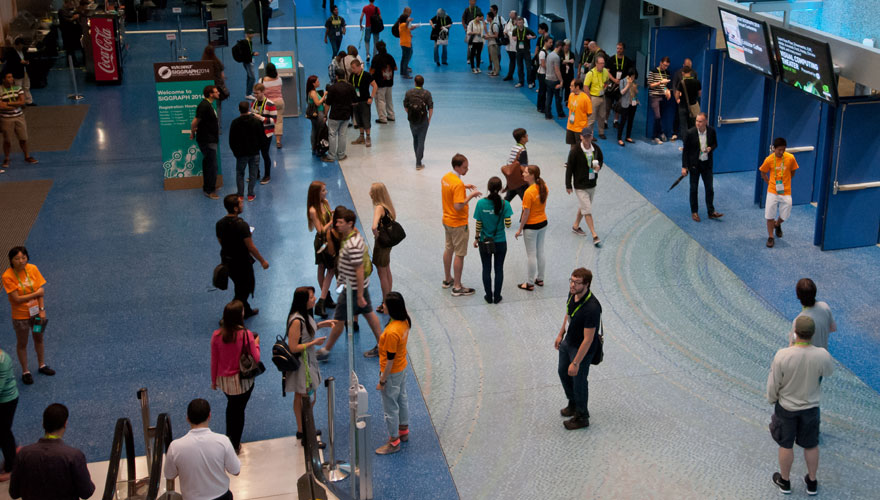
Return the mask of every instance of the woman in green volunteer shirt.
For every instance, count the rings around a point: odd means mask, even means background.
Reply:
[[[32,333],[39,366],[39,373],[52,377],[56,372],[45,364],[43,338],[47,320],[44,304],[44,286],[46,282],[37,267],[29,262],[28,250],[22,246],[11,248],[8,254],[10,266],[2,275],[3,285],[10,301],[13,325],[17,340],[16,350],[22,369],[22,381],[28,385],[33,384],[34,380],[28,368],[27,349],[29,337]]]
[[[17,406],[19,393],[17,387],[13,370],[13,363],[11,357],[4,351],[0,350],[0,445],[4,458],[4,466],[0,474],[0,482],[8,481],[15,463],[16,453],[16,444],[12,429],[13,420]]]
[[[483,272],[484,298],[487,303],[499,303],[502,299],[501,292],[503,281],[503,267],[507,249],[506,238],[504,230],[511,226],[511,217],[513,212],[509,202],[501,198],[499,193],[502,188],[502,180],[498,177],[491,177],[488,182],[488,196],[478,201],[475,208],[474,215],[476,228],[474,246],[479,248]],[[493,257],[495,275],[493,292],[491,274],[493,267]]]

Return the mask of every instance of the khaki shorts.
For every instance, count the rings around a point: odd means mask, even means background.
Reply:
[[[468,226],[466,225],[455,227],[450,227],[444,224],[445,234],[445,250],[452,250],[456,256],[464,257],[467,253],[467,246],[469,233]]]
[[[22,115],[17,117],[5,118],[0,118],[0,129],[5,137],[4,142],[11,142],[13,137],[16,135],[19,141],[27,141],[28,139],[26,122],[24,116]]]
[[[580,207],[580,213],[585,216],[587,215],[591,215],[591,209],[595,188],[589,188],[587,189],[575,189],[575,193],[579,201]]]

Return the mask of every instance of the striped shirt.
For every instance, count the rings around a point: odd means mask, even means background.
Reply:
[[[264,93],[267,99],[269,99],[273,102],[277,100],[283,100],[282,91],[282,80],[280,77],[273,80],[270,80],[266,78],[262,78],[260,82],[264,85],[265,88]]]
[[[654,88],[649,87],[652,85],[660,82],[664,79],[669,79],[669,73],[657,67],[650,71],[647,78],[647,82],[649,89],[649,96],[665,97],[665,91],[668,90],[668,83],[665,85],[659,85]]]
[[[517,160],[517,155],[519,155],[518,160],[521,165],[528,165],[528,156],[527,151],[525,146],[520,144],[516,144],[511,150],[508,159],[507,164],[511,164]]]
[[[358,231],[353,230],[351,234],[343,240],[342,246],[337,261],[337,280],[343,283],[347,281],[356,285],[357,280],[356,269],[363,266],[364,254],[366,251],[366,246],[363,238]],[[369,279],[365,274],[363,285],[365,290],[369,285]],[[351,291],[356,292],[356,288]]]
[[[18,101],[24,94],[23,88],[16,86],[8,87],[4,86],[0,86],[0,100],[6,103],[10,103]],[[23,115],[23,108],[19,106],[11,109],[8,108],[0,110],[0,116],[7,118],[17,117]]]
[[[255,99],[251,104],[250,112],[263,121],[264,131],[267,137],[274,135],[275,122],[277,117],[277,110],[275,104],[267,98],[258,103]]]

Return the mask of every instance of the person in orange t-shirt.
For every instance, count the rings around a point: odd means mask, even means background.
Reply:
[[[780,137],[773,140],[774,153],[767,157],[759,168],[763,179],[768,183],[768,189],[765,206],[765,216],[768,235],[766,246],[771,249],[775,244],[774,233],[778,237],[783,237],[782,223],[789,218],[792,207],[791,183],[796,171],[799,167],[793,155],[785,152],[787,145],[786,139]]]
[[[569,144],[572,150],[576,149],[580,144],[580,134],[588,122],[589,117],[592,113],[592,106],[590,96],[583,91],[583,81],[579,79],[573,79],[570,85],[571,94],[569,95],[568,102],[569,113],[566,130],[566,144]]]
[[[389,435],[389,442],[377,449],[375,453],[384,455],[399,451],[401,441],[408,441],[408,408],[406,388],[407,342],[412,323],[406,309],[405,302],[401,294],[397,292],[390,292],[385,296],[384,303],[388,314],[391,318],[380,337],[378,344],[380,367],[380,376],[376,389],[381,392],[384,411],[384,416]]]
[[[398,19],[398,26],[400,38],[401,56],[400,72],[403,79],[413,79],[411,68],[409,68],[409,61],[411,60],[413,52],[411,31],[419,27],[412,24],[412,19],[411,15],[412,11],[410,7],[405,7],[402,14]]]
[[[468,160],[463,154],[455,154],[451,161],[453,170],[445,175],[441,180],[441,190],[443,213],[443,224],[445,231],[445,249],[443,257],[444,271],[445,275],[442,284],[443,289],[452,287],[452,296],[472,295],[476,290],[465,287],[461,284],[461,278],[464,258],[467,254],[468,232],[468,203],[471,199],[480,197],[481,193],[472,184],[464,184],[461,177],[468,172]],[[467,190],[471,191],[469,195],[465,194]]]
[[[11,249],[8,254],[10,266],[2,275],[2,281],[10,303],[13,326],[17,340],[17,355],[22,368],[22,382],[27,385],[33,384],[34,380],[28,368],[27,349],[29,337],[32,333],[39,366],[39,373],[52,377],[56,372],[45,364],[43,339],[47,320],[44,304],[44,286],[46,282],[36,265],[28,263],[29,257],[26,247],[18,246]]]
[[[523,234],[527,255],[527,281],[518,285],[519,289],[530,291],[534,290],[534,285],[544,286],[543,280],[545,268],[544,241],[548,222],[545,211],[548,192],[548,187],[540,175],[540,167],[531,164],[525,171],[523,177],[529,185],[523,198],[520,226],[515,235],[516,240]]]

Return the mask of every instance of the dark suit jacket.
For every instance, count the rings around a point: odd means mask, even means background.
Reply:
[[[699,165],[700,147],[699,136],[696,127],[689,129],[685,138],[682,154],[682,168],[695,168]],[[707,146],[712,149],[708,154],[708,164],[711,169],[713,166],[713,155],[716,148],[717,150],[717,139],[715,129],[707,126]]]
[[[2,57],[3,67],[2,73],[4,74],[8,72],[12,73],[14,78],[19,79],[24,78],[25,70],[25,65],[21,64],[22,59],[21,58],[13,47],[7,47],[3,49]]]

